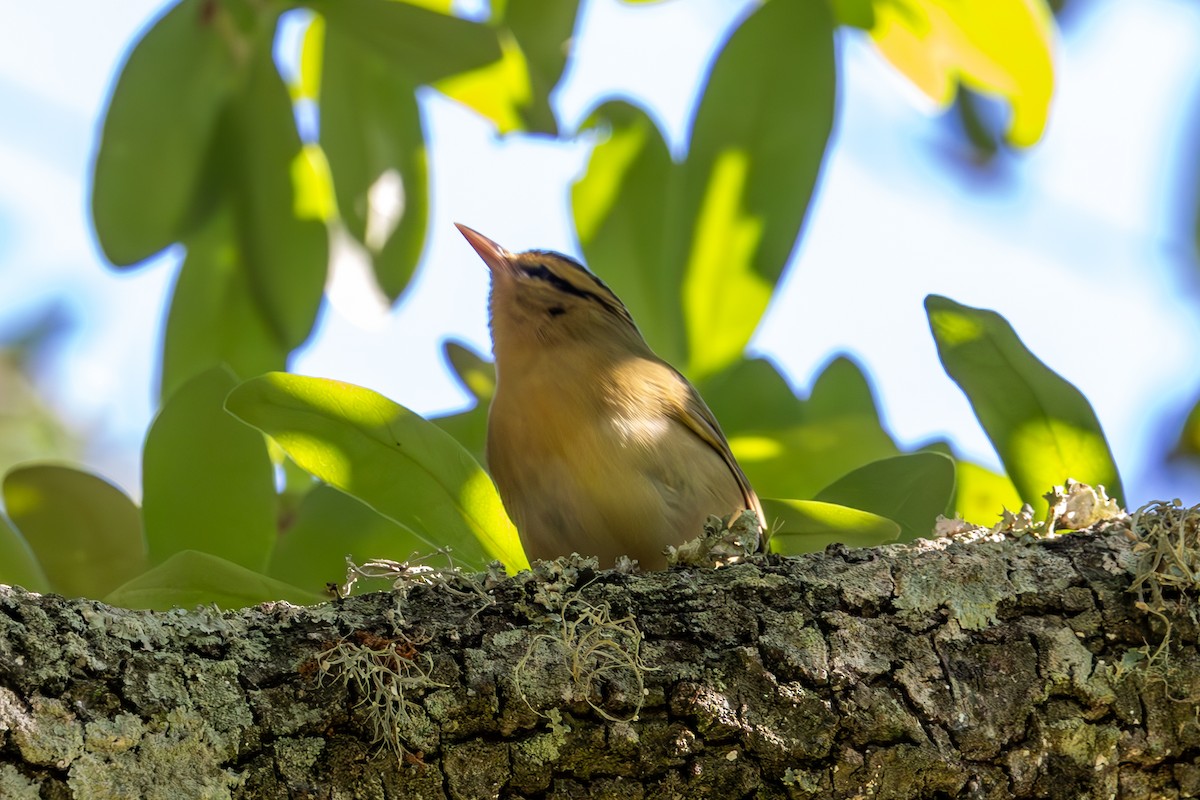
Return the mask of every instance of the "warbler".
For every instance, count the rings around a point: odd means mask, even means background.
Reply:
[[[709,515],[726,516],[750,508],[763,520],[760,502],[735,459],[715,417],[692,384],[651,350],[621,300],[599,279],[574,259],[549,250],[512,253],[469,227],[456,225],[491,271],[490,318],[497,382],[488,417],[486,458],[503,503],[530,559],[551,559],[574,552],[598,557],[605,567],[622,554],[638,560],[643,569],[665,568],[665,548],[699,536]]]

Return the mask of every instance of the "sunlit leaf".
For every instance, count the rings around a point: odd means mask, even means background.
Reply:
[[[550,91],[558,84],[568,57],[578,4],[576,0],[547,3],[536,0],[509,0],[504,4],[493,3],[494,19],[502,54],[500,59],[478,69],[450,76],[436,84],[439,91],[474,110],[495,124],[499,133],[504,134],[519,130],[558,134],[558,125],[549,102]]]
[[[481,402],[486,403],[490,401],[495,392],[496,378],[495,365],[465,344],[451,340],[443,342],[443,355],[463,388]]]
[[[1198,401],[1185,418],[1174,451],[1174,455],[1189,457],[1195,459],[1200,457],[1200,401]]]
[[[273,62],[269,36],[256,48],[247,83],[233,101],[224,122],[216,164],[232,203],[236,239],[255,300],[279,341],[290,351],[308,337],[322,298],[328,260],[328,238],[324,213],[329,203],[311,196],[315,186],[321,186],[320,165],[302,146],[296,127],[290,96]]]
[[[106,112],[94,167],[92,191],[92,211],[97,237],[106,256],[114,265],[125,266],[141,261],[178,240],[184,232],[185,221],[196,200],[195,196],[212,137],[224,107],[240,80],[238,57],[248,44],[232,18],[239,3],[214,3],[207,0],[183,0],[157,19],[132,50],[119,75]]]
[[[319,603],[330,598],[315,592],[308,592],[206,552],[184,550],[173,555],[162,563],[113,590],[103,600],[109,604],[129,608],[165,611],[175,608],[192,609],[198,606],[214,604],[225,611],[272,601],[282,601],[300,605]]]
[[[353,497],[326,485],[319,485],[305,495],[286,530],[282,533],[271,557],[267,572],[270,576],[313,592],[321,592],[327,583],[342,583],[346,578],[346,557],[350,556],[357,565],[371,559],[406,560],[416,552],[428,553],[428,545],[417,533],[381,515]]]
[[[925,306],[943,366],[966,395],[1020,495],[1044,515],[1046,504],[1041,495],[1070,478],[1095,486],[1104,485],[1109,496],[1120,501],[1125,497],[1112,454],[1092,407],[1078,389],[1039,361],[1023,344],[1009,323],[996,312],[963,306],[947,298],[933,295],[926,298]]]
[[[955,483],[955,467],[953,459],[939,453],[921,452],[896,456],[872,462],[856,469],[838,479],[816,495],[815,500],[843,505],[878,514],[899,524],[905,541],[920,537],[930,538],[937,516],[946,514],[954,495]]]
[[[9,516],[33,552],[41,569],[53,590],[64,595],[98,599],[146,568],[147,556],[139,509],[124,492],[99,477],[67,466],[36,464],[13,469],[5,476],[3,484],[4,503]]]
[[[325,482],[361,500],[380,513],[418,533],[430,550],[450,545],[457,560],[476,569],[492,558],[501,559],[511,571],[528,566],[512,524],[507,518],[493,483],[476,461],[447,434],[428,421],[368,389],[333,381],[274,372],[243,383],[227,399],[228,410],[275,439],[293,460]]]
[[[596,121],[607,121],[610,138],[595,150],[587,173],[573,190],[577,229],[590,265],[623,298],[656,351],[697,380],[720,371],[738,359],[757,326],[797,238],[821,163],[832,120],[834,99],[833,22],[824,3],[766,3],[739,26],[717,58],[698,109],[686,162],[673,165],[657,130],[646,116],[627,104],[608,103],[594,114]]]
[[[501,55],[495,32],[487,26],[444,14],[414,4],[384,0],[307,0],[305,5],[325,17],[328,30],[337,30],[361,46],[368,47],[388,60],[391,68],[403,73],[412,84],[427,84],[448,76],[468,71],[497,60]]]
[[[213,368],[188,380],[168,398],[147,434],[143,458],[143,516],[151,560],[158,564],[179,551],[193,549],[216,555],[255,570],[263,569],[275,540],[277,501],[274,485],[274,471],[263,436],[223,411],[224,398],[238,382],[225,368]]]
[[[28,543],[3,515],[0,515],[0,584],[19,586],[30,591],[47,592],[53,590],[51,585]]]
[[[956,488],[955,511],[961,518],[974,524],[989,527],[999,520],[1004,510],[1015,512],[1021,508],[1022,500],[1009,478],[979,465],[956,458]]]
[[[372,257],[377,282],[390,299],[400,296],[415,271],[424,246],[428,214],[428,172],[425,141],[415,92],[416,84],[380,53],[362,46],[347,33],[331,26],[320,40],[310,39],[307,46],[323,43],[323,72],[320,83],[320,139],[334,176],[334,185],[341,221]],[[320,19],[313,26],[322,27]]]
[[[1052,13],[1044,0],[877,0],[872,38],[886,58],[936,104],[947,106],[952,100],[959,83],[980,92],[1005,98],[1011,106],[1012,112],[1007,138],[1015,146],[1030,146],[1043,134],[1054,89],[1053,54],[1055,31]]]
[[[186,238],[187,253],[173,288],[170,312],[166,319],[161,372],[161,397],[165,399],[189,378],[221,364],[227,365],[242,379],[284,367],[289,349],[275,334],[254,297],[229,209],[223,208],[211,215],[205,225]]]
[[[868,547],[893,542],[900,536],[901,528],[896,522],[869,512],[825,502],[762,498],[762,503],[768,527],[771,531],[770,545],[771,551],[787,555],[794,555],[818,551],[833,543],[840,543],[854,547]]]

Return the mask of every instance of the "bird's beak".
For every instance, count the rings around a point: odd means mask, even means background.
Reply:
[[[476,231],[464,225],[455,223],[455,225],[494,274],[511,274],[515,271],[512,260],[512,254],[497,243]]]

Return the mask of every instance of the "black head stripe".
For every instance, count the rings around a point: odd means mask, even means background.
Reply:
[[[628,312],[620,301],[605,283],[581,264],[568,256],[552,251],[531,251],[527,255],[540,256],[555,263],[574,270],[575,275],[587,282],[592,288],[580,286],[557,273],[541,259],[519,264],[521,272],[528,277],[544,281],[565,294],[594,301],[609,311],[614,313],[633,324]]]

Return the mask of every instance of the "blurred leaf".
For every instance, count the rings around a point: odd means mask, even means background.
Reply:
[[[875,10],[873,0],[830,0],[834,16],[838,24],[869,30],[875,26]]]
[[[119,75],[106,112],[94,167],[92,191],[92,211],[97,237],[106,256],[114,265],[125,266],[144,260],[182,237],[215,127],[225,105],[241,77],[238,57],[248,45],[232,16],[241,9],[241,3],[214,3],[207,0],[183,0],[157,19],[132,50]]]
[[[463,388],[474,397],[475,401],[471,407],[461,412],[430,418],[430,421],[449,434],[482,464],[486,459],[486,439],[489,405],[495,389],[495,368],[493,363],[463,344],[453,341],[445,341],[443,345],[443,354]]]
[[[818,551],[833,543],[840,543],[853,547],[875,546],[895,541],[900,535],[901,527],[893,521],[869,512],[825,502],[762,498],[762,503],[771,535],[770,542],[772,551],[786,556]]]
[[[698,388],[702,396],[713,411],[727,435],[737,431],[758,431],[787,428],[800,423],[804,417],[806,407],[796,396],[773,362],[763,358],[740,358],[728,368],[699,382]]]
[[[139,510],[132,500],[116,487],[94,475],[64,466],[45,464],[35,464],[11,470],[3,480],[3,496],[8,515],[34,553],[53,590],[67,596],[99,599],[117,586],[143,571],[148,563]]]
[[[607,138],[594,148],[585,176],[573,185],[572,200],[576,227],[586,259],[622,299],[651,347],[668,362],[683,367],[688,357],[681,299],[683,264],[686,257],[686,220],[680,219],[682,168],[673,163],[666,145],[650,117],[626,102],[608,102],[594,113],[590,124],[605,124]]]
[[[416,268],[424,246],[428,214],[428,171],[425,145],[414,82],[377,51],[363,48],[352,36],[333,26],[321,36],[324,25],[318,18],[305,41],[305,47],[323,47],[323,58],[304,58],[301,63],[309,67],[319,61],[323,70],[320,81],[320,139],[333,173],[336,198],[342,222],[372,257],[377,282],[392,301],[403,292]]]
[[[495,364],[463,343],[452,340],[448,340],[443,343],[443,354],[463,388],[482,403],[489,403],[495,392],[496,377]]]
[[[1052,14],[1044,0],[906,0],[902,2],[875,2],[876,25],[870,32],[878,48],[888,60],[934,102],[945,108],[953,99],[959,83],[981,93],[1001,96],[1011,104],[1012,112],[1007,138],[1014,146],[1025,147],[1036,143],[1043,133],[1054,88],[1053,51],[1055,28]]]
[[[329,598],[317,593],[307,592],[206,552],[183,550],[112,591],[103,600],[109,604],[128,608],[166,611],[175,608],[192,609],[198,606],[214,604],[225,611],[272,601],[282,601],[300,605],[319,603]]]
[[[945,297],[929,295],[924,302],[943,367],[964,392],[1023,500],[1045,512],[1044,492],[1070,478],[1107,489],[1109,496],[1122,502],[1124,494],[1112,454],[1090,403],[1075,387],[1043,364],[1025,347],[1009,323],[996,312],[963,306]]]
[[[381,515],[353,497],[326,485],[318,485],[304,496],[290,524],[281,536],[271,558],[267,571],[267,575],[314,592],[322,591],[327,583],[342,583],[346,577],[346,557],[350,556],[359,565],[370,559],[384,558],[400,561],[406,560],[416,551],[427,551],[428,544],[415,532]]]
[[[166,318],[161,371],[161,398],[165,399],[191,377],[221,364],[227,365],[242,379],[284,367],[290,347],[278,339],[253,297],[244,259],[235,237],[231,211],[226,206],[210,216],[207,222],[184,241],[188,250],[173,288],[170,312]]]
[[[491,558],[501,559],[512,572],[528,566],[512,523],[508,520],[492,481],[474,459],[446,433],[414,413],[367,389],[334,381],[273,373],[245,382],[229,395],[227,406],[232,413],[272,437],[287,451],[290,457],[321,480],[357,498],[389,518],[416,531],[431,549],[451,545],[456,561],[479,569]]]
[[[926,452],[901,455],[875,461],[858,468],[843,476],[817,494],[815,500],[843,505],[871,512],[895,521],[901,526],[903,540],[930,538],[937,516],[946,513],[954,496],[955,468],[953,459],[939,453]]]
[[[697,380],[721,371],[738,359],[758,324],[795,243],[823,157],[833,115],[835,75],[831,19],[825,3],[785,3],[765,3],[738,27],[716,60],[698,109],[687,161],[674,165],[654,125],[639,111],[623,103],[608,103],[593,115],[611,128],[610,139],[596,148],[586,175],[574,187],[573,198],[580,241],[592,266],[625,301],[655,350]],[[682,316],[673,310],[682,302]]]
[[[0,515],[0,584],[20,586],[30,591],[45,593],[53,590],[51,585],[28,543],[3,515]]]
[[[836,356],[818,374],[805,406],[806,420],[817,421],[859,414],[871,417],[878,421],[878,409],[871,386],[861,366],[848,356]]]
[[[255,50],[246,85],[232,103],[222,131],[218,159],[232,203],[237,242],[255,300],[281,344],[290,352],[309,336],[323,294],[328,258],[328,239],[325,216],[329,203],[320,197],[322,190],[322,164],[302,145],[296,128],[290,96],[275,66],[270,45],[273,31],[266,31]]]
[[[169,397],[148,432],[143,455],[143,512],[146,535],[152,562],[161,563],[179,551],[192,549],[219,556],[257,571],[264,568],[275,540],[277,503],[273,468],[263,437],[224,412],[224,398],[238,382],[225,368],[212,368],[188,380]]]
[[[387,0],[306,0],[305,5],[325,18],[328,32],[334,30],[344,34],[359,45],[367,47],[388,60],[391,70],[401,73],[413,85],[428,84],[448,76],[468,71],[497,60],[501,55],[495,32],[487,26],[443,14],[418,5]]]
[[[1009,478],[979,465],[959,459],[956,462],[956,490],[955,511],[963,519],[975,524],[990,527],[1000,518],[1003,510],[1017,511],[1023,506],[1020,496]]]
[[[1172,455],[1176,457],[1182,456],[1194,459],[1200,457],[1200,400],[1188,414],[1182,426]]]
[[[548,97],[560,79],[568,56],[577,13],[578,0],[547,3],[536,0],[508,0],[508,3],[493,3],[493,16],[502,53],[500,60],[472,71],[450,76],[436,84],[440,92],[474,110],[496,125],[498,133],[505,134],[518,130],[558,135],[558,126]]]

